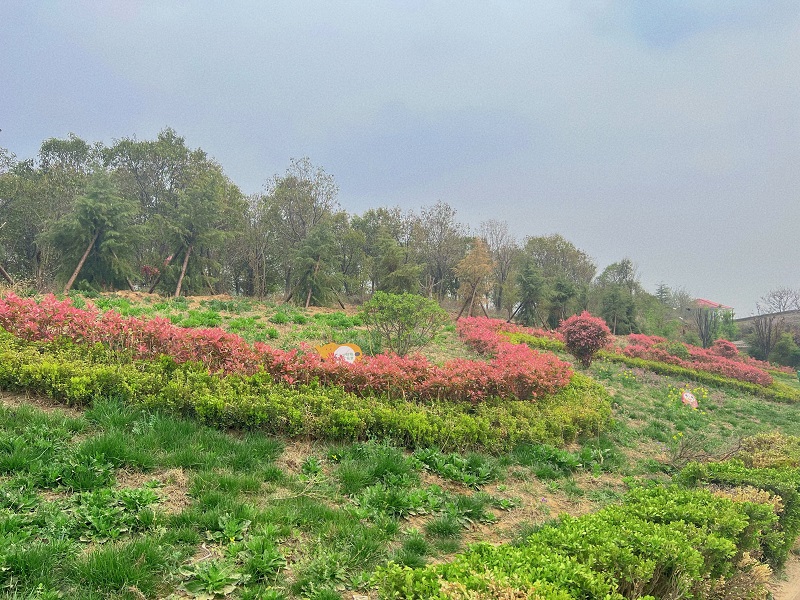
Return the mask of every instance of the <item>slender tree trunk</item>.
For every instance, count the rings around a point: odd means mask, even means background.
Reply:
[[[184,259],[180,275],[177,283],[175,292],[174,297],[179,297],[180,295],[183,280],[188,266],[188,262],[193,248],[193,244],[189,244]]]
[[[135,289],[133,284],[130,278],[126,274],[125,279],[130,291],[135,292]],[[112,249],[111,253],[112,255],[115,260],[119,261],[119,260],[115,252]]]
[[[149,289],[147,293],[153,293],[161,279],[163,275],[164,270],[170,264],[172,260],[178,253],[182,247],[181,245],[175,252],[165,259],[164,264],[158,275],[156,279]]]
[[[477,284],[475,284],[469,299],[465,300],[465,301],[456,318],[458,321],[469,304],[469,309],[468,316],[471,317],[477,288]]]
[[[481,282],[477,282],[473,287],[471,298],[469,305],[469,309],[468,316],[472,318],[474,304],[478,287],[480,283]]]
[[[11,286],[15,285],[15,283],[13,279],[3,267],[4,266],[0,265],[0,274]]]
[[[522,303],[520,303],[513,311],[509,317],[506,322],[510,323],[512,320],[522,308]]]
[[[309,308],[313,290],[312,282],[318,271],[320,266],[321,256],[317,261],[314,268],[311,279],[309,283],[309,288],[306,300],[305,307],[307,309]]]
[[[101,230],[98,230],[93,237],[82,256],[75,270],[65,286],[64,291],[65,294],[70,290],[73,284],[82,268],[99,236]]]

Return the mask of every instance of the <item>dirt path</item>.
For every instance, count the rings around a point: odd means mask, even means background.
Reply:
[[[785,579],[777,582],[772,586],[774,600],[800,600],[800,558],[796,555],[791,555],[786,564],[785,571]]]

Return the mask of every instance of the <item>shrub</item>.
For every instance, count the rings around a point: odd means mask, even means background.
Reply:
[[[315,380],[325,385],[341,386],[356,395],[386,394],[424,400],[461,400],[475,403],[496,396],[514,399],[528,400],[557,392],[569,383],[572,372],[569,364],[551,355],[538,353],[502,340],[490,361],[460,359],[450,361],[441,366],[432,364],[422,356],[403,357],[392,354],[373,356],[353,365],[337,360],[324,360],[308,347],[286,351],[258,342],[251,346],[240,336],[218,329],[187,329],[174,326],[162,319],[125,318],[112,310],[101,315],[95,310],[81,310],[47,295],[41,302],[8,295],[0,300],[0,325],[18,338],[57,344],[71,342],[109,352],[118,359],[158,359],[164,354],[177,363],[195,362],[213,373],[251,375],[264,370],[277,382],[292,386],[308,384]]]
[[[368,366],[361,372],[360,395],[350,393],[340,386],[322,386],[312,370],[305,371],[309,381],[296,380],[292,386],[262,370],[250,375],[209,373],[200,362],[179,363],[169,358],[116,362],[115,357],[101,346],[87,347],[62,341],[57,344],[24,341],[0,331],[0,388],[40,394],[71,405],[89,405],[96,397],[113,397],[122,401],[194,416],[213,426],[255,428],[274,434],[336,440],[388,438],[408,447],[440,447],[443,451],[481,449],[496,452],[509,449],[521,443],[568,443],[583,435],[595,435],[607,428],[611,419],[610,397],[604,388],[589,378],[576,373],[566,387],[538,402],[488,396],[482,403],[465,406],[459,395],[442,394],[442,389],[460,389],[462,394],[477,393],[481,388],[466,376],[454,384],[457,388],[445,388],[449,373],[438,366],[431,384],[424,386],[424,393],[440,395],[437,402],[419,403],[402,392],[414,389],[414,378],[408,378],[408,369],[421,365],[425,376],[430,365],[407,358],[379,356],[380,371],[372,372]],[[529,383],[539,376],[546,383],[547,373],[521,374],[518,379]],[[346,363],[321,361],[316,355],[317,364],[348,370]],[[507,386],[518,383],[511,373]],[[288,361],[292,369],[299,363]]]
[[[376,333],[383,341],[385,347],[400,356],[404,356],[412,350],[421,348],[428,344],[448,321],[447,314],[436,301],[413,294],[392,294],[378,291],[362,306],[361,317],[363,322],[371,332]]]
[[[733,359],[737,358],[739,355],[739,350],[733,342],[723,339],[718,339],[714,341],[709,350],[713,354],[723,357]]]
[[[628,339],[628,345],[623,349],[623,353],[628,356],[675,365],[689,369],[700,370],[730,378],[752,383],[761,386],[770,386],[773,382],[772,377],[763,370],[762,366],[768,365],[739,356],[738,352],[731,357],[724,356],[731,354],[735,346],[729,342],[722,341],[715,348],[705,349],[693,346],[683,346],[683,351],[679,353],[672,351],[674,344],[661,338],[639,335],[630,335]]]
[[[718,597],[706,591],[719,591],[733,578],[756,573],[752,565],[762,566],[758,573],[767,574],[767,569],[749,557],[751,552],[758,553],[771,538],[777,518],[770,505],[731,501],[704,491],[686,490],[674,486],[667,488],[635,489],[626,496],[625,503],[576,518],[564,515],[557,522],[539,529],[517,545],[477,543],[449,562],[411,570],[392,564],[377,570],[376,577],[381,597],[410,599],[435,598],[542,598],[564,600],[571,598],[604,598],[608,600],[693,597],[698,598]],[[748,589],[754,593],[746,597],[763,597],[765,577],[753,577]]]
[[[584,367],[588,367],[591,363],[598,351],[602,350],[610,344],[612,337],[611,331],[603,320],[584,311],[579,315],[574,315],[563,321],[558,331],[564,336],[564,340],[567,350],[581,362]]]

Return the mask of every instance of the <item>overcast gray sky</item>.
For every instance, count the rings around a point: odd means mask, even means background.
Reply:
[[[753,313],[757,299],[774,287],[800,287],[800,2],[794,0],[547,0],[510,2],[354,1],[0,0],[0,144],[23,158],[33,157],[44,139],[74,133],[90,142],[131,136],[149,140],[167,125],[218,160],[246,193],[258,192],[272,175],[284,172],[291,157],[307,156],[337,179],[342,207],[352,213],[390,204],[414,209],[443,200],[458,210],[458,219],[475,227],[488,218],[506,220],[517,238],[560,233],[593,257],[601,268],[626,256],[637,262],[644,286],[653,292],[658,281],[734,307],[739,317]]]

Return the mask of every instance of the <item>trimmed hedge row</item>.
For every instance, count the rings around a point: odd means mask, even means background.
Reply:
[[[685,485],[696,486],[703,484],[714,484],[731,487],[741,487],[746,486],[769,492],[780,497],[783,509],[779,516],[779,529],[771,536],[764,540],[765,545],[763,549],[764,555],[772,564],[779,566],[784,563],[800,532],[800,468],[750,468],[737,458],[722,462],[703,464],[695,462],[689,464],[677,475],[676,480]]]
[[[654,361],[604,351],[599,353],[599,358],[611,362],[621,363],[633,367],[645,369],[663,375],[670,376],[748,393],[770,400],[787,403],[800,403],[800,391],[787,384],[775,380],[768,388],[749,382],[728,378],[703,371],[683,367],[676,365]]]
[[[543,527],[519,545],[476,544],[449,563],[413,569],[392,564],[377,571],[376,580],[381,597],[402,599],[533,598],[544,600],[593,599],[617,600],[691,597],[697,599],[723,597],[727,585],[755,592],[762,588],[770,572],[769,568],[758,561],[767,538],[774,532],[778,518],[772,505],[733,501],[702,490],[691,490],[673,486],[633,490],[626,496],[624,504],[579,517],[562,516],[557,523]]]
[[[489,399],[477,406],[445,400],[427,403],[381,395],[358,397],[337,387],[320,386],[317,382],[293,387],[274,383],[268,373],[223,376],[210,373],[199,363],[178,364],[167,356],[155,361],[134,361],[118,365],[109,350],[100,344],[90,348],[66,342],[48,343],[23,341],[4,332],[0,334],[0,389],[40,394],[70,405],[89,405],[95,397],[115,397],[124,401],[193,416],[213,426],[255,428],[274,434],[330,439],[389,438],[408,447],[438,446],[444,450],[481,449],[494,452],[508,450],[521,443],[569,443],[584,434],[596,434],[606,429],[611,419],[610,397],[602,386],[587,377],[575,374],[568,386],[556,394],[532,402]]]
[[[522,332],[501,332],[500,334],[507,338],[511,343],[518,344],[524,344],[531,348],[553,352],[566,352],[566,345],[562,340],[550,337],[537,336]]]

